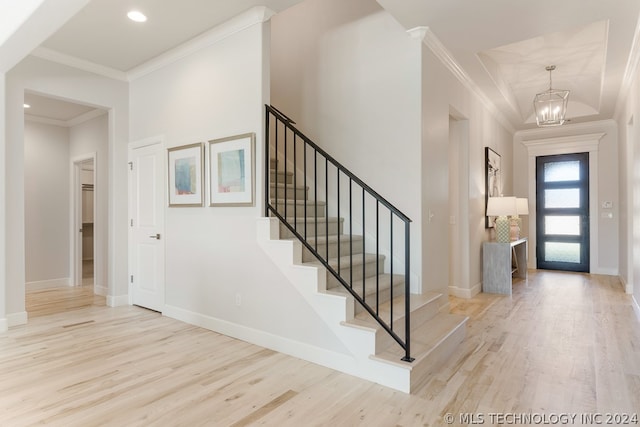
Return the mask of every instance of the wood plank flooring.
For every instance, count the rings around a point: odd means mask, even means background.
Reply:
[[[466,341],[440,371],[414,395],[408,395],[313,364],[176,321],[137,307],[106,308],[103,297],[94,296],[87,288],[35,291],[26,296],[30,323],[0,335],[0,426],[50,425],[59,426],[395,426],[448,425],[444,416],[453,414],[453,425],[465,425],[460,414],[481,413],[489,426],[489,413],[525,413],[530,414],[619,412],[640,414],[640,322],[616,277],[531,271],[528,280],[515,281],[513,297],[483,294],[469,300],[450,298],[452,311],[470,316]]]

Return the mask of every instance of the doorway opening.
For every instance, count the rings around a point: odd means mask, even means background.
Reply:
[[[95,182],[95,155],[91,154],[80,159],[76,159],[73,163],[74,174],[73,183],[74,226],[72,230],[74,235],[74,248],[72,260],[74,276],[73,285],[87,287],[93,289],[95,282],[95,252],[96,242],[94,230],[96,205],[97,196]]]
[[[480,289],[471,285],[470,270],[471,261],[470,257],[469,240],[470,227],[468,219],[469,215],[469,122],[459,113],[450,108],[449,123],[448,168],[449,219],[448,242],[448,283],[450,295],[466,298],[472,298]]]
[[[589,153],[578,153],[536,157],[536,191],[537,269],[545,269],[584,272],[590,272],[589,197]]]

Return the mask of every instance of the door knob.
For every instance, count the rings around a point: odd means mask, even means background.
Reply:
[[[149,236],[150,238],[160,240],[161,236],[158,232],[156,235],[153,235]]]

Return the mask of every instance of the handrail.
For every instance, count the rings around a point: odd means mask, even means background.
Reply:
[[[403,361],[411,362],[415,359],[410,356],[410,333],[411,329],[410,314],[410,219],[378,193],[306,136],[294,126],[295,122],[275,107],[266,104],[265,185],[265,216],[273,215],[281,221],[287,228],[319,261],[330,273],[406,352]],[[404,339],[394,330],[393,319],[394,234],[394,217],[404,223],[404,295],[405,325]],[[379,278],[380,270],[380,205],[389,211],[389,229],[390,301],[391,311],[388,322],[383,319],[379,310],[380,290]],[[344,277],[341,273],[341,237],[342,233],[340,219],[336,226],[338,231],[330,233],[329,222],[329,203],[341,215],[341,177],[348,178],[349,216],[348,253],[344,256],[349,258],[349,278]],[[375,249],[376,253],[375,272],[375,307],[366,300],[366,282],[367,278],[365,244],[367,223],[366,210],[366,194],[375,201]],[[362,207],[361,211],[363,247],[362,254],[355,254],[353,248],[353,189],[354,185],[361,189],[362,197]],[[279,182],[277,169],[275,173],[275,182],[271,182],[271,154],[273,150],[277,163],[280,157],[284,157],[284,182]],[[355,289],[353,277],[355,267],[353,263],[356,256],[362,256],[362,289]],[[337,269],[329,263],[329,234],[337,234]],[[318,198],[320,194],[324,196],[325,209],[326,214],[323,229],[319,229],[318,212]],[[298,161],[302,161],[303,189],[304,197],[299,200],[298,193]],[[329,192],[329,174],[330,164],[335,172],[335,194]],[[318,249],[318,238],[324,235],[326,239],[326,252],[321,254]],[[309,202],[307,196],[309,179],[312,183],[315,202]],[[288,153],[293,151],[293,171],[288,171]],[[289,219],[288,208],[293,201],[293,222]],[[299,230],[298,222],[303,217],[304,221],[303,230]],[[287,183],[287,176],[293,175],[293,184]],[[298,208],[304,209],[304,216],[298,216]],[[324,194],[319,193],[319,186],[324,184]],[[313,227],[309,230],[308,225],[309,220],[314,220]],[[282,203],[284,208],[283,214],[278,210]],[[299,154],[298,149],[299,141],[303,151]],[[314,237],[314,247],[308,239]],[[275,126],[271,128],[272,117],[275,121]],[[282,202],[278,195],[284,193]],[[293,136],[293,142],[289,141],[289,136]],[[313,213],[312,217],[308,215],[310,209]],[[325,181],[319,184],[319,177]],[[273,197],[275,206],[270,202]],[[285,132],[279,133],[281,127]],[[293,150],[289,149],[292,142]],[[285,144],[280,148],[279,143]],[[288,191],[292,190],[292,197]],[[304,205],[299,207],[300,201]]]

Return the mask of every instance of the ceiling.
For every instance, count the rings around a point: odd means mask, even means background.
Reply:
[[[538,0],[534,2],[506,0],[376,0],[406,28],[427,27],[432,40],[437,39],[440,52],[463,76],[463,80],[497,111],[503,122],[513,130],[535,127],[532,104],[533,96],[549,88],[549,75],[544,66],[557,65],[553,75],[553,89],[571,89],[567,116],[573,122],[609,119],[613,117],[621,90],[625,89],[625,75],[632,52],[640,10],[640,0]],[[41,46],[47,50],[100,65],[104,69],[126,74],[157,56],[197,36],[254,6],[263,5],[277,13],[303,0],[93,0]],[[148,22],[141,24],[130,21],[124,16],[130,9],[137,9],[148,15]]]

